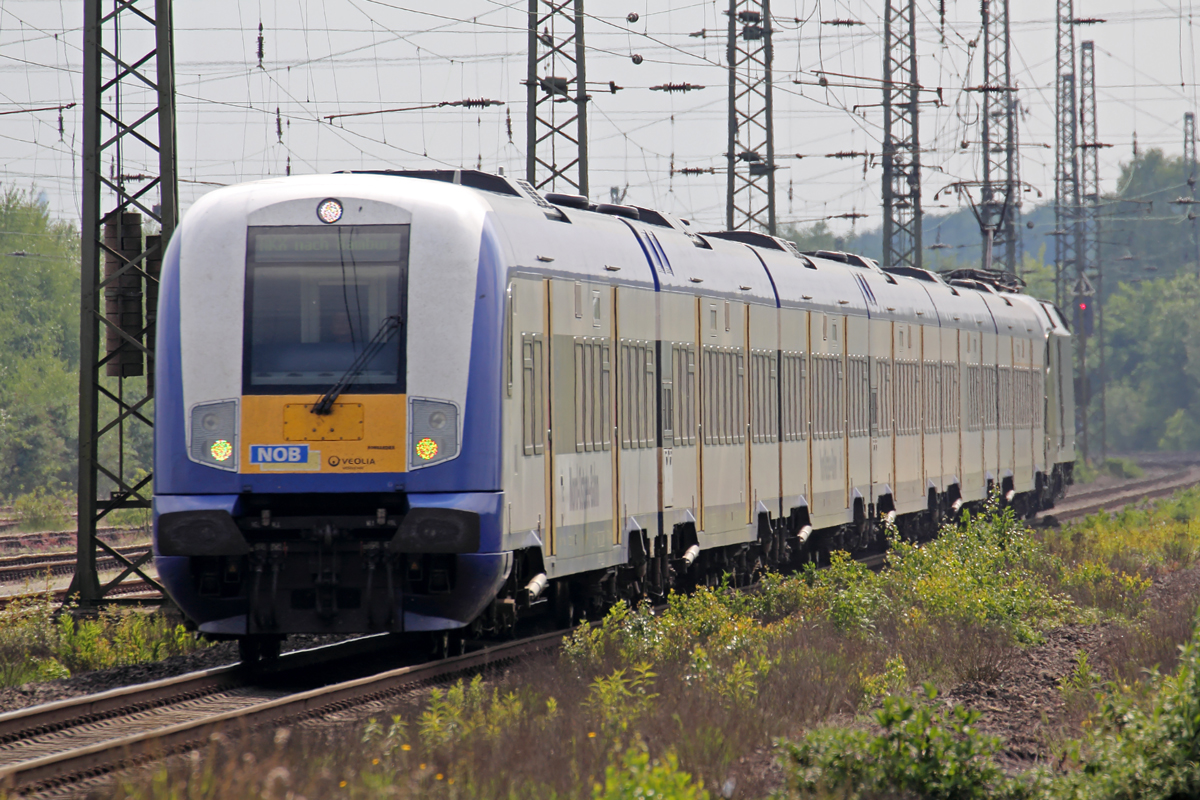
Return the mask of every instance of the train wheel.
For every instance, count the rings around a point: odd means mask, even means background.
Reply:
[[[257,635],[238,638],[239,659],[244,665],[254,666],[264,662],[273,662],[279,658],[284,637]]]
[[[261,640],[257,637],[248,636],[237,639],[238,647],[239,659],[243,664],[249,666],[257,664],[261,655]]]
[[[573,626],[576,621],[575,605],[572,598],[569,584],[564,581],[559,581],[554,584],[551,602],[553,616],[556,627],[561,628],[567,628]]]

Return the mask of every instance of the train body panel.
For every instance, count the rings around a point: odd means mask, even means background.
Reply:
[[[1070,479],[1073,424],[1069,334],[1052,308],[969,281],[948,283],[922,270],[883,270],[868,260],[836,253],[799,254],[791,244],[749,232],[697,234],[686,223],[649,210],[598,213],[567,197],[549,203],[526,184],[480,173],[340,174],[270,181],[215,191],[194,206],[168,248],[160,302],[155,553],[163,579],[189,617],[214,636],[279,636],[294,632],[439,631],[468,625],[499,631],[544,602],[568,619],[579,602],[594,609],[623,595],[660,595],[673,585],[802,557],[814,548],[859,545],[878,535],[878,517],[894,512],[905,526],[924,525],[1001,487],[1025,510],[1045,507]]]

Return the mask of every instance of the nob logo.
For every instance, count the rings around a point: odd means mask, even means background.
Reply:
[[[286,463],[297,464],[307,463],[309,459],[309,445],[255,445],[250,448],[250,463],[255,464]]]
[[[337,467],[341,462],[340,458],[336,456],[330,456],[328,459],[328,463],[330,467]]]

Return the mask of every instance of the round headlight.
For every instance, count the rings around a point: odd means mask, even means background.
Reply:
[[[201,425],[204,430],[209,432],[217,430],[219,420],[216,414],[208,413],[201,418]]]
[[[231,445],[228,441],[221,439],[212,444],[210,450],[212,457],[219,462],[223,462],[228,460],[232,456],[233,450]]]
[[[417,444],[415,449],[418,456],[423,460],[429,460],[435,457],[438,451],[438,447],[436,441],[427,437],[420,440]]]
[[[441,411],[436,411],[429,415],[428,423],[432,429],[439,430],[445,427],[447,419],[445,413]]]
[[[330,198],[322,201],[319,205],[317,211],[318,218],[323,222],[328,224],[337,222],[342,217],[343,211],[343,206],[338,200]]]

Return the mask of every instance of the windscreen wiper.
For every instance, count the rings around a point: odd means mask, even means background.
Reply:
[[[402,320],[399,315],[392,315],[384,318],[379,328],[367,345],[337,382],[324,394],[310,410],[313,414],[324,415],[331,413],[333,404],[343,391],[355,381],[368,364],[388,342],[401,326]]]

